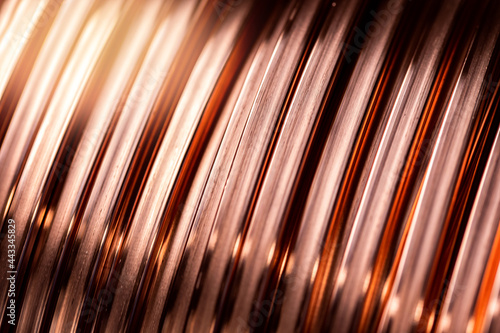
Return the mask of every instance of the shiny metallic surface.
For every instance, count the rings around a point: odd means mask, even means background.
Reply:
[[[329,0],[85,0],[0,0],[0,332],[498,332],[500,328],[500,28],[500,2],[493,0]]]

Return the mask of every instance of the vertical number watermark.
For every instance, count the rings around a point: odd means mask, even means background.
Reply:
[[[16,317],[15,295],[16,289],[16,274],[17,274],[15,262],[16,255],[15,238],[15,221],[12,219],[8,219],[8,243],[7,278],[9,284],[8,295],[7,311],[8,323],[11,325],[15,325]]]

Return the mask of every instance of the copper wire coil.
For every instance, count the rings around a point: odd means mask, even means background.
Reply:
[[[192,0],[0,0],[0,300],[2,332],[95,332],[500,332],[500,111],[500,2],[496,0],[342,0],[336,1]]]

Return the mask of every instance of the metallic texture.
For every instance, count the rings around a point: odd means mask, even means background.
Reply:
[[[305,0],[0,0],[0,332],[500,332],[500,2],[496,0]]]

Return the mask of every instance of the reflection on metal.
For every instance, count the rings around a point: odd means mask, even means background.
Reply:
[[[15,301],[15,329],[20,332],[137,332],[500,332],[500,273],[500,2],[495,0],[339,0],[276,0],[7,0],[0,3],[0,330],[12,329],[9,305]]]

